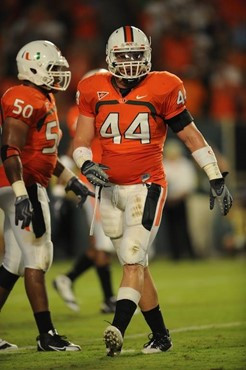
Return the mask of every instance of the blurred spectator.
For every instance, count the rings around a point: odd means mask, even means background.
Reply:
[[[210,79],[211,93],[211,97],[210,114],[212,118],[222,121],[226,121],[233,122],[242,115],[243,106],[246,104],[243,101],[244,92],[243,83],[243,76],[239,68],[234,65],[228,63],[224,60],[216,65]],[[246,111],[245,107],[244,110]]]
[[[187,207],[187,199],[189,195],[193,193],[197,185],[197,176],[195,168],[191,160],[185,157],[182,144],[173,139],[166,142],[164,150],[164,165],[168,182],[168,194],[164,214],[164,221],[167,225],[170,244],[169,246],[172,259],[177,260],[185,257],[188,258],[195,258],[196,256],[191,240],[188,222]]]
[[[160,41],[160,48],[159,52],[160,56],[160,69],[165,69],[171,72],[182,76],[183,74],[188,68],[192,63],[193,54],[194,46],[194,40],[190,32],[186,29],[181,32],[181,28],[178,24],[174,24],[167,34],[165,32]]]
[[[204,115],[205,103],[203,103],[207,101],[207,90],[205,87],[199,74],[198,68],[192,68],[191,70],[187,70],[187,71],[182,79],[183,80],[186,91],[187,99],[187,109],[191,112],[192,112],[193,117],[196,119],[203,116]]]
[[[72,38],[89,41],[96,39],[99,35],[99,27],[100,23],[99,17],[98,10],[94,3],[86,0],[82,1],[76,0],[71,2],[69,9],[70,15],[73,20],[72,27]]]

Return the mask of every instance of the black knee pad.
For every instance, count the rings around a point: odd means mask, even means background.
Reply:
[[[1,265],[0,268],[0,286],[5,289],[9,291],[11,291],[19,277],[19,276],[12,273],[5,269],[3,265]]]

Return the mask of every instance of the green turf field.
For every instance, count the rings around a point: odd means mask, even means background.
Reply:
[[[52,278],[57,274],[65,271],[71,263],[65,262],[55,262],[47,276],[47,285],[49,290],[50,306],[54,323],[60,334],[65,334],[69,339],[82,346],[82,352],[72,353],[51,352],[42,353],[36,352],[35,340],[37,332],[32,313],[26,298],[22,280],[19,281],[1,314],[0,337],[19,345],[20,349],[16,351],[0,352],[0,370],[11,369],[80,369],[135,370],[139,369],[202,370],[246,369],[246,271],[245,260],[241,259],[226,260],[216,260],[174,263],[166,260],[155,260],[151,262],[151,269],[159,291],[160,301],[167,325],[171,332],[174,346],[172,350],[166,353],[147,355],[141,354],[141,348],[147,340],[148,328],[143,319],[141,314],[135,315],[126,333],[122,355],[115,358],[106,357],[102,336],[103,331],[113,316],[99,314],[99,307],[102,298],[95,272],[91,270],[78,280],[75,287],[75,291],[81,304],[81,313],[74,313],[66,307],[51,286]],[[121,274],[118,263],[114,263],[112,267],[115,287],[116,291]]]

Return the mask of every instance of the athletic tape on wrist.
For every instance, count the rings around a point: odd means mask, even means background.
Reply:
[[[28,195],[27,192],[24,182],[21,180],[19,180],[13,183],[12,184],[12,188],[14,192],[16,197],[25,196],[23,195]]]
[[[73,158],[75,162],[79,169],[80,168],[81,168],[84,162],[88,160],[92,160],[92,152],[90,148],[84,147],[79,147],[75,149],[73,153]]]
[[[64,155],[59,158],[62,164],[67,168],[71,170],[75,167],[75,164],[72,158],[67,155]]]
[[[218,162],[217,161],[215,155],[211,147],[209,146],[205,146],[193,152],[192,155],[195,160],[201,168],[202,168],[209,164]]]
[[[128,287],[120,287],[118,291],[117,300],[117,301],[121,300],[126,299],[133,301],[137,306],[140,300],[141,296],[141,295],[138,291],[132,288]]]
[[[211,147],[210,146],[206,146],[204,147],[199,149],[193,152],[192,155],[195,160],[201,168],[203,168],[210,180],[223,177],[219,169],[215,155]]]
[[[207,165],[203,168],[207,175],[210,181],[211,180],[221,178],[223,177],[217,164],[218,163],[212,163]]]

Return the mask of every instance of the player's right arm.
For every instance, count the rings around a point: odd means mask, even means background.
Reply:
[[[92,141],[95,136],[94,117],[87,116],[80,114],[78,118],[77,124],[76,131],[73,142],[73,158],[76,164],[81,170],[82,174],[85,175],[88,181],[97,186],[105,186],[108,182],[108,176],[104,170],[106,170],[109,168],[99,163],[92,162],[92,156],[91,145]]]
[[[15,209],[15,222],[17,226],[19,221],[23,221],[21,227],[23,229],[30,225],[32,217],[32,208],[25,185],[23,179],[22,162],[21,164],[20,154],[25,144],[29,128],[25,123],[18,119],[11,117],[6,118],[2,128],[2,139],[1,156],[6,175],[11,185],[16,196]]]
[[[28,127],[25,123],[20,120],[11,117],[7,117],[5,121],[3,126],[2,139],[2,146],[1,153],[6,174],[8,179],[11,184],[15,183],[17,181],[23,181],[22,170],[22,164],[19,155],[21,151],[25,144],[28,131]]]

